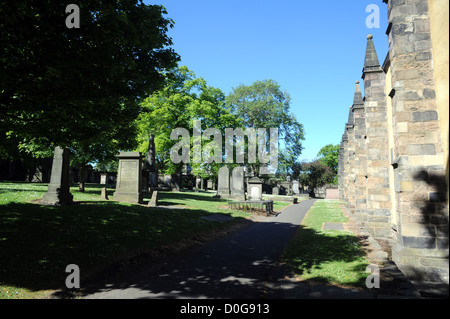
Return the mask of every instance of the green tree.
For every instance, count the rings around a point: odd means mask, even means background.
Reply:
[[[139,151],[144,152],[148,151],[148,139],[150,134],[155,134],[155,157],[158,171],[164,174],[173,174],[180,171],[184,163],[174,164],[170,157],[171,148],[178,142],[170,139],[171,132],[177,128],[187,129],[190,134],[189,146],[193,145],[193,120],[201,120],[201,132],[208,128],[217,128],[224,137],[225,128],[239,126],[239,120],[224,107],[225,94],[219,89],[208,86],[204,79],[195,77],[195,74],[184,66],[170,71],[169,79],[165,87],[145,99],[141,105],[142,110],[137,121]],[[221,163],[195,163],[191,161],[190,165],[192,174],[204,178],[216,175]],[[211,142],[203,140],[202,146]],[[223,147],[221,150],[223,155]]]
[[[327,166],[336,174],[338,173],[338,162],[340,146],[338,145],[334,145],[330,144],[321,148],[321,149],[317,155],[319,157],[319,161],[323,163],[323,164]]]
[[[313,195],[317,188],[324,186],[324,185],[332,182],[335,175],[331,169],[318,160],[307,163],[302,163],[301,168],[301,172],[299,178],[300,183],[304,186],[308,186],[309,190]]]
[[[304,138],[303,125],[299,123],[294,115],[290,112],[290,97],[288,93],[282,90],[279,84],[273,80],[255,81],[252,85],[241,85],[233,89],[226,99],[227,106],[233,114],[243,119],[243,125],[247,128],[266,128],[267,132],[272,128],[278,128],[279,132],[279,163],[282,163],[281,167],[288,167],[293,164],[301,153],[303,148],[301,142]],[[258,173],[258,168],[258,164],[252,166],[253,171]]]
[[[173,21],[164,17],[165,9],[159,5],[147,5],[137,0],[98,1],[90,0],[79,2],[81,24],[79,28],[68,29],[65,24],[67,3],[54,1],[18,0],[14,1],[2,1],[0,5],[0,40],[2,47],[0,74],[0,131],[13,133],[27,142],[38,139],[41,146],[46,143],[75,148],[78,143],[87,140],[101,140],[104,132],[126,129],[139,113],[139,101],[141,97],[147,96],[164,84],[165,76],[161,71],[175,66],[180,57],[169,47],[172,43],[166,32],[173,26]]]

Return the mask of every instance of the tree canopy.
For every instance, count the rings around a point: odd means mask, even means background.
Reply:
[[[149,134],[155,134],[157,168],[162,173],[171,174],[181,170],[182,164],[173,163],[170,156],[175,140],[171,139],[173,129],[182,128],[192,132],[197,121],[201,121],[201,132],[214,127],[225,137],[225,128],[266,129],[268,137],[270,129],[278,128],[279,148],[279,173],[291,170],[302,151],[303,127],[290,110],[290,96],[273,80],[257,81],[250,85],[239,85],[227,97],[220,89],[209,86],[203,78],[198,78],[186,67],[178,67],[179,56],[170,48],[172,42],[166,32],[175,25],[173,21],[165,16],[167,12],[162,5],[147,5],[141,0],[94,1],[88,0],[79,3],[80,13],[80,28],[67,28],[66,23],[66,4],[55,1],[20,0],[0,3],[0,40],[3,44],[0,71],[0,136],[9,139],[5,146],[0,145],[0,153],[3,159],[27,152],[36,157],[49,157],[55,145],[72,149],[73,158],[72,163],[82,167],[88,163],[97,162],[103,167],[111,167],[110,162],[120,150],[148,151]],[[194,175],[204,177],[215,175],[222,163],[198,162],[194,161],[189,165]],[[201,147],[208,146],[212,139],[210,130],[202,136]],[[205,157],[220,150],[206,147]],[[222,145],[220,157],[225,153],[225,145]],[[196,144],[191,135],[189,145]],[[267,149],[271,146],[267,137],[266,143]],[[256,175],[258,170],[252,167]]]
[[[279,159],[278,161],[285,170],[294,163],[301,154],[303,148],[301,142],[304,138],[303,125],[297,121],[295,116],[290,109],[290,97],[288,93],[282,90],[279,84],[273,80],[266,80],[262,81],[257,81],[250,85],[241,85],[233,89],[226,99],[227,106],[232,113],[242,118],[244,127],[251,128],[264,128],[269,131],[272,128],[278,128],[278,137],[280,142]]]
[[[327,166],[336,174],[338,173],[338,166],[340,145],[335,145],[329,144],[325,146],[318,152],[317,156],[322,163]]]
[[[302,171],[299,176],[299,180],[302,185],[309,187],[310,191],[314,192],[318,187],[322,187],[326,184],[333,182],[333,179],[335,175],[330,168],[322,163],[318,160],[307,163],[303,163],[301,169]]]
[[[174,164],[170,157],[170,152],[177,141],[171,139],[171,132],[178,128],[187,129],[190,135],[189,146],[193,144],[193,138],[194,120],[201,120],[201,132],[208,128],[217,128],[223,136],[226,127],[239,127],[239,120],[224,107],[225,95],[221,90],[207,85],[206,81],[201,78],[196,78],[194,72],[183,66],[173,70],[165,87],[145,99],[141,105],[142,109],[137,122],[139,130],[138,137],[139,151],[146,152],[148,148],[149,133],[155,135],[156,160],[158,169],[161,173],[171,174],[181,170],[183,163]],[[193,175],[205,177],[216,174],[221,164],[217,163],[196,163],[190,162]],[[205,137],[202,138],[202,145],[206,144]]]
[[[139,100],[162,86],[166,77],[160,72],[175,66],[179,56],[169,47],[172,43],[167,34],[168,29],[173,26],[173,21],[164,17],[165,9],[159,5],[147,5],[137,0],[120,0],[112,2],[89,0],[79,2],[81,27],[70,29],[65,26],[66,12],[66,3],[55,1],[16,0],[0,2],[0,40],[2,47],[0,78],[0,132],[10,132],[23,139],[67,147],[82,142],[89,145],[89,141],[104,140],[99,136],[111,132],[109,139],[122,137],[117,132],[128,128],[139,113]]]

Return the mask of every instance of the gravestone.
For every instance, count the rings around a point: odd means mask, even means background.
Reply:
[[[31,170],[28,180],[28,181],[42,183],[50,183],[52,158],[46,158],[44,159],[39,159],[38,162],[37,166],[33,167],[35,168]]]
[[[48,192],[44,194],[42,201],[43,205],[58,205],[69,204],[73,202],[73,196],[70,192],[69,175],[69,150],[59,147],[55,147],[53,160],[52,165],[50,182],[48,186]]]
[[[229,170],[227,166],[226,166],[219,168],[218,179],[218,188],[217,195],[223,197],[228,198],[230,194],[230,183]]]
[[[100,176],[100,184],[104,185],[108,183],[107,180],[107,173],[101,173]]]
[[[299,182],[297,181],[293,181],[292,185],[292,189],[294,194],[298,194],[300,193],[299,188]]]
[[[201,188],[202,179],[200,177],[196,177],[195,182],[195,191],[198,192]]]
[[[279,195],[279,188],[280,187],[276,186],[274,187],[273,187],[272,191],[272,195]]]
[[[291,183],[289,181],[285,181],[280,183],[280,194],[283,195],[291,195],[292,190],[291,187]]]
[[[105,187],[104,186],[101,190],[101,199],[104,200],[109,200],[107,192],[107,188]]]
[[[114,194],[114,200],[135,203],[142,203],[142,167],[141,169],[142,161],[142,157],[140,152],[121,152],[118,156],[119,161],[116,192]]]
[[[245,200],[244,179],[244,171],[243,167],[235,167],[232,172],[231,195],[232,198],[238,200]]]
[[[213,189],[213,181],[209,179],[208,181],[207,179],[207,189]]]
[[[261,201],[262,199],[262,181],[257,177],[252,177],[247,183],[248,199],[251,201]]]
[[[153,191],[152,194],[151,199],[148,204],[148,206],[153,207],[159,206],[158,205],[158,191]]]

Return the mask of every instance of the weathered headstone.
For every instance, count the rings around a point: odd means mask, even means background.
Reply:
[[[299,182],[297,181],[293,181],[292,185],[292,189],[294,194],[298,194],[300,193],[299,188]]]
[[[195,184],[195,191],[198,192],[201,188],[202,179],[200,177],[196,177]]]
[[[48,186],[48,192],[44,194],[42,201],[43,205],[57,205],[68,204],[73,202],[73,196],[70,192],[69,175],[69,150],[59,147],[55,147],[53,161],[52,165],[50,182]]]
[[[280,187],[276,186],[272,188],[272,195],[279,195],[279,188]]]
[[[292,190],[291,187],[291,182],[287,181],[280,183],[280,194],[283,195],[291,195]]]
[[[141,153],[137,152],[122,152],[117,156],[119,159],[118,173],[117,180],[117,186],[116,191],[114,194],[114,200],[118,201],[122,201],[136,203],[142,203],[142,190],[141,192],[142,184],[142,171],[141,167],[142,163],[142,158]]]
[[[231,196],[233,199],[240,200],[245,200],[244,178],[244,171],[243,167],[235,167],[232,172],[231,191]]]
[[[257,177],[253,177],[247,182],[248,186],[247,185],[248,195],[248,199],[251,201],[257,200],[258,201],[262,200],[262,181]]]
[[[158,206],[158,190],[157,192],[156,190],[152,192],[151,200],[149,201],[148,206],[154,207]]]
[[[101,190],[101,199],[104,200],[109,200],[107,192],[107,188],[105,187],[104,186]]]
[[[100,184],[104,185],[107,184],[107,173],[101,173],[100,176]]]
[[[226,166],[219,168],[218,179],[218,188],[217,195],[223,197],[229,197],[230,193],[230,183],[229,170],[227,166]]]

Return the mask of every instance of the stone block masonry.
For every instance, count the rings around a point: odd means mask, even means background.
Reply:
[[[366,185],[367,181],[367,162],[366,145],[367,141],[366,130],[366,115],[364,111],[364,102],[362,96],[361,90],[359,85],[359,81],[356,82],[354,98],[352,109],[352,116],[354,121],[353,132],[354,156],[352,160],[353,164],[351,166],[354,172],[354,188],[351,190],[354,192],[355,202],[355,213],[356,219],[361,226],[364,226],[367,221],[367,189]]]
[[[366,125],[365,130],[366,139],[365,150],[367,158],[367,172],[366,176],[367,180],[366,190],[367,194],[367,217],[366,228],[370,235],[381,240],[390,240],[391,206],[391,202],[388,178],[390,162],[389,155],[388,132],[387,109],[387,95],[385,91],[385,74],[380,65],[373,41],[373,35],[368,35],[367,40],[366,55],[362,78],[364,79],[365,95],[364,109]]]
[[[389,20],[388,34],[389,52],[382,66],[379,61],[372,36],[368,36],[362,79],[364,80],[364,99],[357,82],[354,99],[340,144],[339,167],[339,197],[348,202],[349,210],[359,226],[382,244],[400,269],[412,280],[431,281],[449,283],[448,257],[448,240],[449,218],[448,191],[449,187],[448,174],[448,110],[442,97],[448,97],[448,71],[445,77],[433,67],[438,63],[448,69],[448,34],[444,45],[438,29],[429,27],[446,23],[440,11],[448,12],[449,1],[414,0],[386,1]],[[447,58],[445,63],[438,59],[446,49]],[[433,13],[428,9],[433,3]]]

